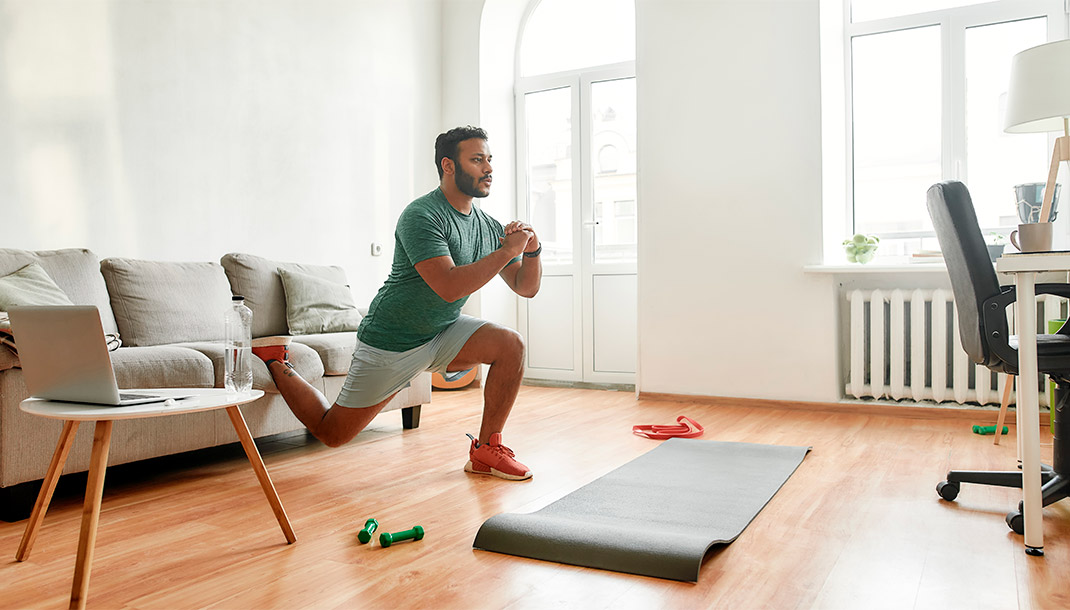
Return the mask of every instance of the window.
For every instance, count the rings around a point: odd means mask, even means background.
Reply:
[[[847,204],[841,232],[827,222],[828,242],[838,242],[855,232],[881,236],[881,255],[904,255],[936,245],[924,198],[929,186],[942,180],[961,180],[969,186],[983,231],[1007,233],[1017,223],[1014,185],[1045,180],[1051,142],[1046,134],[1003,134],[1003,116],[1011,59],[1019,51],[1066,36],[1067,20],[1063,0],[1004,0],[982,3],[959,0],[829,0],[841,9],[838,15],[842,34],[842,50],[831,54],[823,44],[825,74],[845,74],[842,141],[847,144],[840,168],[826,168],[826,182],[844,187]],[[843,55],[838,73],[829,55]]]
[[[631,61],[635,59],[634,14],[633,0],[542,0],[536,3],[525,26],[520,46],[520,77],[527,77]]]

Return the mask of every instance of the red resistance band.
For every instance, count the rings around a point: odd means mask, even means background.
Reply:
[[[671,438],[693,438],[701,436],[704,432],[704,428],[692,419],[682,415],[677,418],[678,425],[639,425],[633,426],[632,430],[633,434],[646,437],[651,439],[660,440]]]

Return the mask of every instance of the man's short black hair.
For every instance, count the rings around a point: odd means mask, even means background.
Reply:
[[[450,158],[456,164],[459,145],[463,141],[474,138],[478,138],[484,140],[488,139],[487,134],[483,129],[469,125],[462,127],[457,127],[439,135],[436,140],[435,147],[435,161],[440,181],[444,174],[441,162],[444,158]]]

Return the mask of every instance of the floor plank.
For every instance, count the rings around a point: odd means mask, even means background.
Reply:
[[[418,430],[403,431],[398,413],[383,414],[351,444],[333,450],[299,436],[262,445],[265,462],[297,534],[297,544],[287,545],[248,462],[238,453],[132,480],[106,481],[89,596],[89,608],[550,608],[1038,608],[1070,608],[1064,576],[1070,572],[1070,501],[1045,508],[1045,558],[1025,557],[1021,540],[1002,521],[1021,496],[1016,490],[964,485],[956,503],[939,500],[934,488],[949,468],[1013,469],[1016,457],[1014,430],[999,447],[973,433],[962,416],[910,418],[902,414],[831,412],[769,406],[717,404],[635,396],[627,392],[524,387],[504,439],[537,474],[531,482],[513,483],[463,474],[468,433],[478,430],[481,400],[478,389],[435,393]],[[633,424],[671,423],[682,413],[706,426],[705,439],[812,446],[802,465],[735,543],[709,552],[698,583],[680,583],[474,551],[470,545],[481,523],[497,513],[534,511],[657,446],[657,442],[630,434]],[[0,526],[0,608],[60,608],[68,602],[77,544],[82,497],[71,493],[54,498],[29,561],[13,560],[26,521]],[[399,543],[388,549],[358,543],[356,535],[368,517],[378,518],[381,531],[398,531],[419,524],[428,532],[423,541]],[[1050,461],[1050,434],[1041,455]]]

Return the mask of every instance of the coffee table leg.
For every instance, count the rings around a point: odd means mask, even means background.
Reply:
[[[297,540],[292,528],[280,499],[275,489],[245,421],[238,406],[230,406],[226,409],[234,428],[271,507],[282,529],[288,543],[292,544]]]
[[[25,561],[29,556],[61,473],[76,435],[78,425],[78,421],[65,421],[59,440],[46,474],[16,555],[16,561]]]
[[[70,608],[85,608],[88,592],[90,571],[93,555],[102,497],[102,493],[113,424],[112,420],[96,421],[96,424],[88,480],[83,509],[81,526]]]

